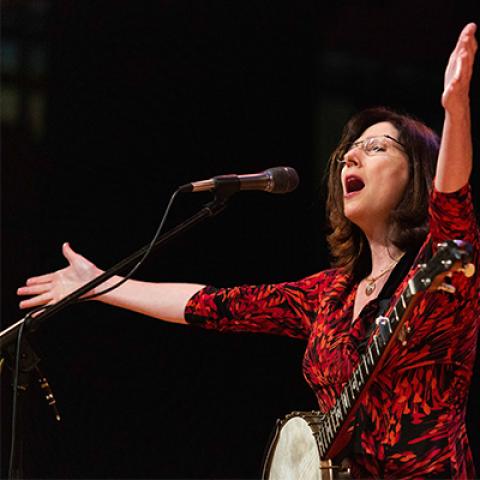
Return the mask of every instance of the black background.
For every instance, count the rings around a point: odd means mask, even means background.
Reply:
[[[23,128],[4,127],[2,146],[2,310],[4,327],[20,318],[15,291],[29,276],[52,271],[64,265],[60,247],[64,241],[105,269],[149,241],[175,186],[224,173],[253,173],[275,165],[290,165],[298,171],[302,183],[294,193],[282,196],[253,192],[235,196],[226,213],[200,226],[149,259],[136,278],[158,281],[184,281],[223,285],[294,280],[328,266],[325,240],[323,168],[347,118],[363,107],[383,104],[414,114],[441,133],[443,113],[440,104],[444,67],[463,25],[480,19],[476,2],[371,2],[177,1],[73,1],[53,2],[45,20],[48,49],[47,114],[44,139],[35,142]],[[49,321],[31,338],[58,401],[63,420],[57,424],[35,385],[28,392],[23,414],[26,476],[42,478],[258,478],[265,447],[275,420],[294,409],[315,409],[315,399],[302,378],[301,365],[304,343],[290,339],[248,334],[225,335],[164,323],[93,302],[70,308]],[[5,476],[9,443],[11,390],[9,370],[3,374],[2,465]],[[208,193],[179,197],[168,221],[171,227],[211,199]],[[474,456],[479,457],[478,408],[479,383],[477,377],[471,390],[468,422]],[[479,64],[472,83],[472,109],[476,164],[472,183],[478,187]]]

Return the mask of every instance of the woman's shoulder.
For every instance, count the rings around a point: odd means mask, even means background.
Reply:
[[[287,282],[291,284],[297,284],[302,287],[319,288],[324,289],[322,288],[340,284],[346,284],[351,279],[351,275],[342,267],[332,267],[322,270],[303,278],[297,282]]]

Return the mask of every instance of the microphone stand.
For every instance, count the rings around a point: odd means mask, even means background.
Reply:
[[[214,200],[207,204],[198,212],[160,237],[152,246],[148,244],[121,261],[94,279],[73,292],[58,302],[48,307],[33,317],[26,316],[4,330],[0,334],[0,353],[2,349],[9,357],[13,358],[14,345],[11,345],[17,337],[22,324],[25,334],[33,332],[48,318],[67,307],[92,289],[101,284],[124,269],[132,265],[146,253],[147,249],[156,250],[187,230],[206,219],[215,216],[224,210],[230,196],[239,189],[226,184],[217,188]],[[46,379],[38,368],[39,358],[28,343],[24,340],[20,346],[21,350],[20,354],[22,359],[19,370],[20,380],[17,388],[16,395],[19,407],[30,382],[30,374],[35,370],[39,375],[42,390],[46,391],[46,400],[53,407],[56,419],[60,421],[60,416],[56,407],[53,395]],[[12,478],[23,478],[23,447],[20,436],[16,435],[14,445],[15,456],[13,460],[12,471]],[[11,428],[18,429],[24,420],[21,413],[19,419]]]
[[[23,426],[25,414],[25,408],[22,408],[26,402],[27,393],[34,377],[35,372],[40,383],[42,377],[38,365],[40,359],[27,340],[23,337],[21,345],[20,359],[17,373],[18,377],[16,397],[17,411],[15,426],[11,426],[18,431],[23,431]],[[23,464],[24,448],[23,442],[19,436],[15,434],[14,443],[14,457],[12,458],[11,475],[10,479],[19,479],[24,478]],[[15,371],[15,345],[11,344],[7,346],[6,351],[8,358],[7,365],[10,370]],[[54,409],[58,415],[57,420],[61,419],[56,409],[54,397],[50,390],[51,399],[46,397],[48,403],[53,402]],[[46,385],[49,385],[45,378],[43,378]]]

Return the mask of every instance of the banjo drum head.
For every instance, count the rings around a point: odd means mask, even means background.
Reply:
[[[321,480],[320,457],[316,440],[311,426],[312,414],[300,413],[290,414],[281,424],[270,447],[266,465],[266,474],[264,478],[270,480]]]

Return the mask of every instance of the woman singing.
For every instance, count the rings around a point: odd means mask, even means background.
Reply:
[[[466,404],[475,356],[480,314],[480,235],[473,208],[469,180],[472,168],[472,146],[470,120],[469,88],[477,45],[475,38],[476,24],[468,24],[461,33],[446,68],[442,104],[445,116],[441,139],[420,121],[384,108],[367,109],[354,116],[347,124],[329,163],[327,213],[332,228],[328,239],[334,261],[332,268],[297,281],[270,285],[217,288],[195,284],[151,283],[129,280],[116,289],[96,299],[170,322],[186,323],[223,331],[243,331],[272,333],[305,339],[307,345],[303,363],[304,375],[317,396],[320,411],[326,412],[333,406],[349,376],[357,364],[381,309],[404,290],[418,263],[435,253],[439,242],[452,239],[464,240],[473,246],[473,260],[477,273],[469,278],[459,273],[453,273],[451,291],[428,291],[416,306],[409,321],[411,334],[406,345],[397,342],[364,396],[355,418],[353,436],[347,449],[354,478],[474,478],[475,474],[465,426]],[[65,243],[63,251],[69,265],[61,270],[29,279],[18,291],[19,295],[32,297],[19,303],[22,309],[54,303],[103,272]],[[102,289],[119,281],[117,276],[98,288]]]

